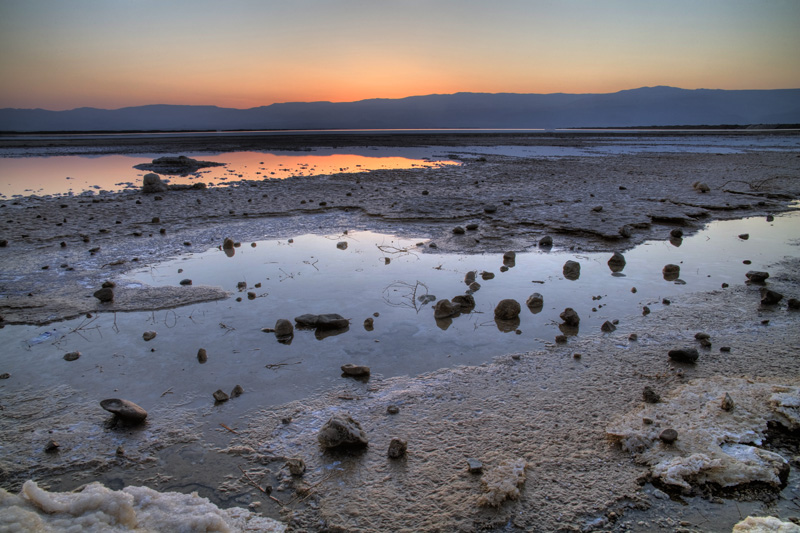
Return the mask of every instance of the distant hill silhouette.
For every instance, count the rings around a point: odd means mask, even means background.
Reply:
[[[344,103],[319,102],[299,103],[282,103],[242,110],[209,106],[151,105],[110,110],[83,108],[66,111],[51,111],[39,109],[0,109],[0,131],[144,131],[268,129],[515,128],[627,127],[638,126],[699,125],[729,124],[734,125],[800,123],[800,89],[764,90],[690,90],[661,86],[641,88],[605,94],[513,94],[459,93],[447,95],[414,96],[400,99],[373,99]]]

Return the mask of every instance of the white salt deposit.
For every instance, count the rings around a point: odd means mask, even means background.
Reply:
[[[527,465],[525,461],[521,459],[503,461],[500,465],[484,474],[481,480],[486,493],[480,496],[478,500],[478,506],[488,506],[497,507],[507,499],[516,500],[520,494],[519,488],[524,484],[526,478],[525,469]]]
[[[259,531],[274,533],[285,532],[286,525],[272,519],[259,516],[242,508],[221,509],[195,493],[189,495],[175,492],[162,493],[146,487],[127,487],[119,491],[111,490],[98,483],[90,483],[78,492],[59,493],[43,490],[30,480],[25,482],[19,495],[14,495],[0,488],[0,533],[11,532],[34,532],[38,533],[61,532],[159,532],[163,531],[184,532],[228,532]]]
[[[634,455],[637,461],[649,465],[654,476],[667,484],[688,488],[693,484],[715,483],[727,487],[758,481],[780,487],[788,471],[788,462],[779,455],[757,447],[762,444],[768,422],[776,422],[789,429],[800,428],[800,389],[797,378],[782,383],[756,382],[746,379],[714,377],[709,379],[694,380],[667,395],[661,403],[643,405],[611,424],[607,429],[608,436]],[[672,444],[663,444],[659,438],[660,433],[667,428],[676,429],[679,438]],[[730,412],[720,406],[727,392],[733,400],[735,407]]]
[[[749,516],[735,525],[733,529],[733,533],[800,533],[800,526],[790,522],[785,522],[773,517],[753,517]]]

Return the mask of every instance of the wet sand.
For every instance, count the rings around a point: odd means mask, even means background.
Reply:
[[[583,529],[672,530],[687,513],[676,503],[631,524],[623,513],[650,506],[654,499],[641,490],[649,472],[605,436],[610,422],[640,407],[645,384],[665,395],[693,379],[728,376],[798,385],[799,312],[759,304],[759,287],[743,284],[691,297],[647,315],[622,316],[616,333],[586,333],[540,352],[510,355],[481,366],[443,370],[417,377],[349,383],[344,388],[259,413],[240,423],[237,434],[222,432],[219,449],[245,463],[250,474],[284,475],[277,457],[303,457],[309,470],[301,480],[287,477],[277,495],[287,508],[261,496],[238,471],[217,489],[250,492],[266,513],[286,519],[294,530],[371,531],[579,530]],[[755,152],[740,154],[645,154],[557,160],[495,156],[464,158],[462,167],[346,174],[243,183],[235,187],[157,194],[125,193],[66,198],[28,198],[3,202],[0,265],[5,277],[0,313],[7,323],[44,323],[91,311],[155,309],[184,304],[168,289],[152,289],[144,300],[121,298],[102,307],[90,296],[103,282],[136,265],[220,245],[226,235],[240,241],[290,237],[304,232],[367,229],[396,234],[428,235],[437,246],[425,251],[494,252],[535,248],[540,237],[550,234],[558,247],[598,251],[623,251],[647,239],[666,239],[675,227],[689,234],[710,220],[779,213],[800,195],[800,158],[797,153]],[[524,459],[528,466],[519,499],[490,510],[475,505],[482,492],[480,478],[466,471],[467,457],[479,458],[488,471],[504,460]],[[344,409],[363,425],[371,443],[367,451],[332,455],[319,449],[315,433],[330,414]],[[768,285],[789,297],[800,298],[800,262],[793,260],[773,267]],[[693,343],[696,331],[709,332],[713,343],[695,366],[671,363],[666,351]],[[702,531],[731,530],[733,501],[720,506],[723,521],[703,524],[688,516],[685,528]],[[392,437],[408,439],[408,458],[390,462],[385,451]],[[524,137],[464,138],[464,145],[524,142]],[[454,235],[453,227],[477,222],[478,231]],[[222,296],[196,286],[196,301]],[[704,181],[711,191],[702,193],[691,184]],[[226,138],[232,149],[255,149]],[[385,413],[389,403],[401,408],[396,416]],[[363,138],[319,141],[366,143]],[[80,151],[81,147],[59,145],[51,149]],[[431,141],[404,136],[403,143]],[[102,147],[98,150],[126,150],[132,147]]]

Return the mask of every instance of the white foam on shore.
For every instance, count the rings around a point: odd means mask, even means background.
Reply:
[[[189,495],[175,492],[159,492],[149,488],[132,486],[118,491],[111,490],[98,483],[87,484],[80,492],[49,492],[41,488],[32,480],[25,482],[19,496],[0,489],[0,532],[34,532],[38,533],[61,532],[160,532],[164,531],[181,532],[229,532],[258,531],[270,533],[283,533],[287,526],[270,518],[259,516],[243,508],[221,509],[195,493]]]

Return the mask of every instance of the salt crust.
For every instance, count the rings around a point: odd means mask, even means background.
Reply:
[[[283,533],[287,526],[270,518],[258,516],[248,510],[239,508],[221,509],[195,493],[189,495],[175,492],[159,492],[146,487],[127,487],[119,491],[110,490],[99,483],[88,484],[79,492],[49,492],[38,487],[34,481],[28,480],[24,484],[19,495],[14,495],[0,488],[0,533],[13,532],[34,532],[38,533],[61,532],[164,532],[230,532],[257,531],[271,533]]]
[[[661,403],[643,405],[609,425],[607,435],[625,450],[632,453],[637,462],[650,465],[652,474],[664,483],[688,489],[693,484],[715,483],[727,487],[759,481],[780,487],[779,473],[788,467],[787,461],[777,454],[755,447],[762,444],[768,421],[773,421],[791,429],[800,428],[800,389],[797,378],[780,383],[764,382],[735,378],[714,377],[707,379],[694,380],[667,395]],[[666,427],[677,430],[679,437],[674,444],[666,445],[657,438]],[[720,403],[727,392],[736,404],[732,411],[723,410]],[[650,419],[652,423],[646,424],[643,419]]]
[[[497,507],[507,499],[516,500],[520,494],[519,488],[526,480],[525,469],[527,465],[525,461],[521,459],[504,461],[495,468],[490,470],[482,477],[481,481],[486,493],[480,496],[477,502],[479,506],[488,506]]]
[[[773,517],[756,517],[748,516],[747,518],[733,526],[733,533],[800,533],[800,526],[790,522],[785,522]]]

